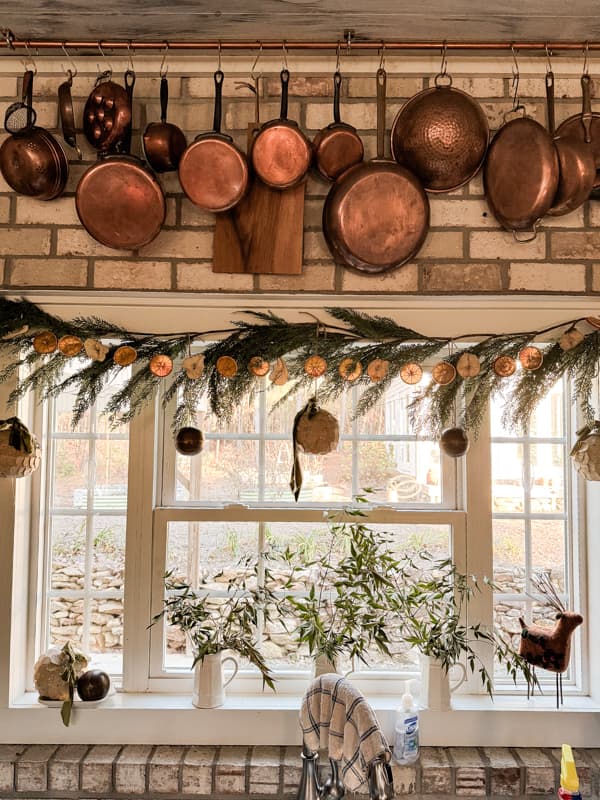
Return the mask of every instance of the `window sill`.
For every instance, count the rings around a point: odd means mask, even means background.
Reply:
[[[294,695],[229,695],[224,706],[217,709],[200,710],[192,706],[190,694],[142,693],[117,693],[100,706],[93,708],[76,707],[70,728],[62,726],[58,709],[45,707],[37,703],[35,693],[26,693],[9,708],[0,710],[0,743],[75,743],[84,741],[101,744],[124,743],[148,744],[297,745],[300,741],[298,714],[301,697]],[[564,740],[577,747],[600,747],[599,704],[588,697],[567,697],[565,706],[556,711],[554,696],[536,697],[528,701],[525,697],[497,696],[494,702],[476,695],[458,695],[453,698],[453,710],[449,712],[422,711],[420,718],[421,741],[424,746],[444,746],[559,747]],[[379,695],[369,698],[386,736],[392,742],[395,713],[399,700],[398,696]]]

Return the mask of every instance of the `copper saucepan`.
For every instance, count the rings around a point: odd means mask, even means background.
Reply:
[[[554,74],[549,70],[546,75],[546,85],[549,132],[553,139],[559,162],[559,178],[557,192],[552,205],[547,213],[552,216],[558,216],[570,213],[585,202],[593,188],[596,177],[596,168],[591,137],[591,117],[586,118],[585,113],[586,102],[585,95],[587,89],[589,105],[589,81],[583,84],[584,99],[581,120],[584,131],[587,123],[587,129],[583,140],[572,133],[560,136],[555,133],[554,84]]]
[[[595,189],[600,187],[600,113],[591,111],[591,90],[592,80],[588,73],[584,73],[581,78],[582,92],[582,113],[571,116],[560,124],[556,132],[558,136],[573,135],[581,142],[592,144],[597,172],[594,184]]]
[[[83,131],[89,143],[100,152],[104,153],[120,151],[126,139],[131,126],[131,107],[128,89],[111,80],[113,72],[109,70],[102,73],[98,76],[94,87],[85,104],[83,115]],[[127,78],[128,70],[125,79],[127,83]]]
[[[60,84],[58,88],[59,113],[64,141],[77,152],[78,160],[82,160],[82,152],[77,142],[72,95],[71,91],[74,74],[71,69],[67,71],[67,80]]]
[[[489,140],[489,125],[481,106],[471,96],[460,90],[453,88],[451,76],[444,72],[435,76],[435,86],[420,92],[407,102],[398,113],[392,126],[391,139],[392,154],[395,160],[415,173],[429,192],[446,192],[454,190],[472,179],[483,164]]]
[[[489,205],[495,217],[506,230],[511,231],[518,241],[529,241],[536,237],[536,224],[551,208],[557,193],[559,177],[559,165],[557,152],[552,138],[546,129],[532,118],[525,116],[520,116],[505,123],[497,132],[490,145],[484,167],[484,191]],[[522,106],[517,106],[512,113],[525,110]]]
[[[179,179],[183,190],[191,202],[205,210],[213,212],[224,212],[234,207],[242,198],[246,192],[249,184],[249,173],[247,159],[243,152],[235,146],[230,136],[221,133],[222,99],[223,72],[219,69],[214,73],[215,97],[213,131],[197,136],[193,143],[188,146],[181,158],[179,165]]]
[[[355,128],[348,124],[340,121],[340,92],[342,77],[340,72],[336,71],[334,75],[334,90],[333,111],[334,121],[318,133],[313,140],[314,164],[323,178],[333,181],[347,169],[361,162],[364,156],[364,147],[362,141]]]
[[[69,172],[68,162],[64,152],[58,141],[46,130],[35,125],[35,113],[32,107],[33,83],[34,72],[27,70],[23,79],[22,101],[11,105],[7,110],[5,118],[5,128],[11,135],[5,140],[0,148],[0,171],[6,181],[15,192],[42,200],[52,200],[61,194],[65,187]]]
[[[159,183],[141,160],[129,154],[131,139],[131,126],[121,141],[124,154],[99,155],[99,161],[88,169],[81,178],[76,191],[76,209],[82,225],[95,240],[106,246],[117,249],[135,250],[151,242],[158,234],[164,222],[166,210],[165,198]],[[129,103],[131,104],[135,79],[133,71],[127,70],[126,83]]]
[[[143,135],[143,148],[146,159],[152,168],[159,173],[177,170],[181,157],[187,146],[186,137],[179,127],[167,121],[168,93],[168,81],[166,75],[162,75],[160,86],[161,121],[148,124]]]
[[[335,262],[368,273],[379,273],[398,267],[408,261],[418,252],[426,237],[429,224],[429,201],[418,178],[409,170],[384,156],[386,76],[385,70],[379,69],[377,73],[377,159],[351,167],[337,179],[326,198],[323,214],[323,227],[326,240]]]
[[[288,93],[290,74],[286,68],[280,72],[281,86],[281,101],[280,118],[264,124],[255,139],[251,155],[252,162],[255,172],[264,183],[272,188],[283,190],[297,185],[306,177],[312,158],[312,151],[310,143],[295,122],[288,119]]]

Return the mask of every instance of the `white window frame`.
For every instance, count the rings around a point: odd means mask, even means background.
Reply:
[[[127,530],[127,561],[124,671],[128,692],[119,695],[99,713],[81,712],[82,719],[71,729],[57,730],[56,720],[39,707],[24,689],[31,668],[25,634],[30,546],[27,516],[36,514],[35,504],[27,496],[33,480],[0,482],[0,501],[7,510],[0,518],[0,651],[10,656],[0,661],[0,741],[31,741],[34,725],[36,741],[88,741],[92,742],[251,743],[278,744],[297,743],[298,695],[231,696],[224,709],[200,712],[190,706],[189,695],[149,694],[150,634],[147,625],[152,612],[148,592],[140,589],[153,581],[153,557],[150,533],[153,523],[152,501],[156,492],[152,456],[160,438],[153,409],[148,406],[131,427],[130,442],[137,459],[135,467],[130,463],[130,490],[132,499]],[[458,298],[267,296],[252,297],[253,308],[271,309],[291,319],[304,308],[321,314],[323,305],[346,306],[397,317],[405,324],[433,335],[455,335],[472,330],[521,330],[524,311],[532,329],[593,313],[590,298],[530,297],[478,297]],[[481,696],[467,695],[455,701],[455,710],[446,716],[424,711],[421,725],[425,744],[470,744],[553,745],[559,742],[566,724],[573,733],[572,743],[577,746],[600,746],[595,716],[600,707],[600,675],[591,672],[588,697],[571,698],[555,723],[552,698],[542,698],[528,704],[498,696],[494,705]],[[67,296],[30,293],[29,297],[57,315],[96,314],[136,329],[168,330],[198,327],[197,318],[202,318],[204,327],[220,328],[237,310],[248,306],[248,296],[161,297],[159,302],[147,295],[113,295],[96,292],[91,295],[72,293]],[[467,472],[475,470],[482,484],[490,488],[469,499],[469,518],[465,536],[481,530],[491,510],[491,482],[484,480],[490,459],[472,457],[465,462]],[[592,660],[600,658],[600,626],[600,593],[589,591],[583,612],[591,631],[584,643]],[[600,487],[588,483],[580,496],[579,513],[591,520],[600,512]],[[386,732],[391,733],[397,696],[374,696],[373,703]],[[465,554],[465,570],[479,574],[492,574],[490,554],[474,549]],[[592,535],[579,544],[587,550],[587,564],[600,557],[600,545]],[[0,385],[0,399],[6,399],[11,386]],[[480,439],[471,445],[474,455],[482,445]],[[515,727],[514,713],[519,714],[519,724]]]

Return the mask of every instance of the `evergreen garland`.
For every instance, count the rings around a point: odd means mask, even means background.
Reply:
[[[407,362],[447,361],[455,366],[465,348],[479,358],[482,370],[476,377],[464,378],[457,374],[451,384],[439,385],[432,380],[426,388],[417,388],[409,411],[415,432],[434,437],[450,424],[459,424],[476,434],[492,394],[507,395],[502,423],[512,429],[525,429],[535,407],[563,374],[573,379],[574,397],[587,424],[596,416],[591,400],[600,357],[600,330],[581,319],[564,322],[543,330],[493,335],[466,334],[459,337],[429,337],[387,318],[345,308],[324,309],[338,324],[311,321],[292,323],[270,312],[244,311],[245,319],[233,321],[231,329],[163,335],[130,331],[94,316],[64,321],[28,301],[0,298],[0,354],[5,362],[0,368],[0,383],[17,376],[16,386],[8,400],[12,403],[34,389],[43,400],[68,391],[75,391],[72,421],[74,427],[122,368],[113,360],[116,349],[125,345],[134,348],[138,356],[128,380],[109,397],[106,410],[112,425],[130,420],[161,391],[163,406],[175,402],[173,430],[196,424],[196,411],[201,397],[207,394],[212,412],[221,419],[228,419],[242,399],[265,385],[247,367],[252,358],[258,356],[272,364],[284,358],[290,377],[287,390],[279,404],[303,388],[312,388],[315,380],[304,371],[305,360],[316,354],[327,361],[327,371],[320,381],[319,398],[324,403],[357,384],[362,390],[354,416],[363,415],[376,403]],[[42,331],[100,341],[109,349],[104,360],[91,360],[84,352],[69,359],[59,351],[46,355],[34,351],[33,338]],[[179,365],[168,377],[159,378],[148,369],[152,357],[165,354],[175,361],[189,355],[192,341],[209,340],[204,352],[204,370],[198,379],[190,378]],[[523,369],[506,379],[494,373],[494,360],[503,354],[517,358],[521,349],[539,340],[545,358],[536,371]],[[581,344],[564,351],[557,341],[561,334],[578,323],[586,333]],[[348,357],[362,365],[362,375],[350,384],[339,372],[339,364]],[[375,358],[388,361],[388,372],[380,382],[372,382],[366,368]],[[231,356],[239,368],[232,378],[223,377],[216,368],[220,356]]]

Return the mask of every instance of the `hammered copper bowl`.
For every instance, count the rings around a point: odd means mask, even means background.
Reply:
[[[419,93],[406,103],[398,113],[392,127],[391,148],[394,159],[418,176],[426,190],[430,192],[446,192],[454,190],[471,180],[482,166],[489,142],[489,127],[487,119],[479,104],[465,92],[448,86],[436,86]]]
[[[69,172],[69,165],[64,152],[58,141],[48,132],[42,128],[34,126],[21,134],[15,134],[6,139],[0,148],[0,169],[5,180],[15,192],[42,200],[52,200],[61,194],[65,187]]]

